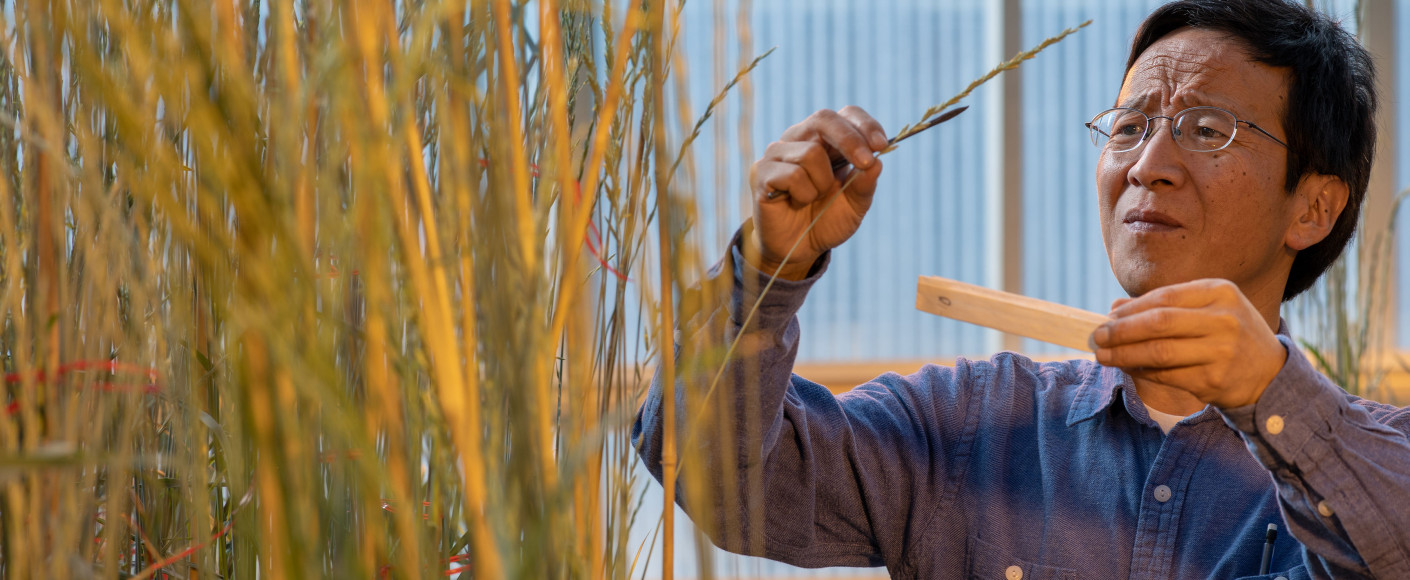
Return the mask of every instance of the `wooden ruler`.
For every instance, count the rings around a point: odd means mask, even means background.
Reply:
[[[1108,320],[1108,316],[1076,308],[935,276],[921,276],[918,280],[916,307],[922,311],[1066,347],[1092,352],[1090,336],[1097,327]]]

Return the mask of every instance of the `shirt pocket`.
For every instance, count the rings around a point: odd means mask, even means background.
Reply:
[[[968,542],[967,553],[967,568],[969,572],[968,578],[975,580],[1078,580],[1077,570],[1042,565],[1013,556],[1010,550],[986,542],[976,537],[971,537]]]

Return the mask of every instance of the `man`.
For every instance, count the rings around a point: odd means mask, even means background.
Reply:
[[[1097,361],[1038,363],[1008,352],[984,362],[959,360],[953,368],[929,366],[908,377],[889,373],[840,396],[791,373],[799,332],[794,314],[827,263],[827,252],[855,233],[870,204],[882,166],[872,155],[886,144],[882,128],[860,108],[820,112],[787,131],[752,168],[755,211],[718,273],[734,277],[730,302],[697,332],[720,332],[747,353],[724,369],[734,410],[699,439],[709,451],[684,471],[740,474],[682,496],[711,498],[691,511],[722,546],[805,566],[886,566],[894,578],[1410,578],[1410,412],[1349,396],[1310,366],[1280,325],[1278,304],[1306,289],[1341,251],[1355,228],[1372,158],[1375,102],[1370,58],[1348,33],[1298,3],[1275,0],[1180,0],[1157,9],[1137,32],[1117,103],[1088,124],[1101,151],[1096,177],[1103,238],[1114,273],[1131,298],[1115,302],[1108,322],[1093,333]],[[642,454],[658,478],[662,435],[658,379],[633,429]],[[740,327],[769,272],[781,275],[747,328]],[[1267,526],[1279,527],[1269,575],[1259,577]],[[762,496],[762,522],[750,516],[751,491]],[[855,172],[853,187],[839,194],[838,185]],[[680,357],[690,357],[692,338],[685,337]],[[837,158],[853,167],[833,172]],[[782,259],[802,236],[792,259]]]

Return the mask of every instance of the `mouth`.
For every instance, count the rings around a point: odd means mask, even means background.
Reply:
[[[1127,212],[1122,223],[1129,229],[1136,232],[1148,232],[1152,233],[1170,231],[1184,227],[1177,220],[1159,211],[1134,209]]]

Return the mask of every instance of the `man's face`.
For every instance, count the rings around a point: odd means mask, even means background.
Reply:
[[[1271,138],[1241,124],[1233,142],[1218,152],[1186,151],[1171,139],[1169,119],[1153,120],[1149,139],[1135,150],[1115,154],[1103,149],[1096,172],[1103,238],[1114,273],[1127,293],[1135,297],[1162,286],[1202,278],[1223,278],[1235,282],[1256,305],[1270,299],[1278,304],[1295,253],[1284,240],[1297,214],[1293,198],[1285,192],[1286,150]],[[1242,120],[1251,121],[1285,141],[1280,121],[1287,101],[1288,72],[1252,61],[1241,43],[1218,32],[1184,28],[1161,39],[1141,54],[1122,85],[1117,106],[1135,108],[1149,115],[1171,116],[1191,106],[1214,106],[1228,110]]]

